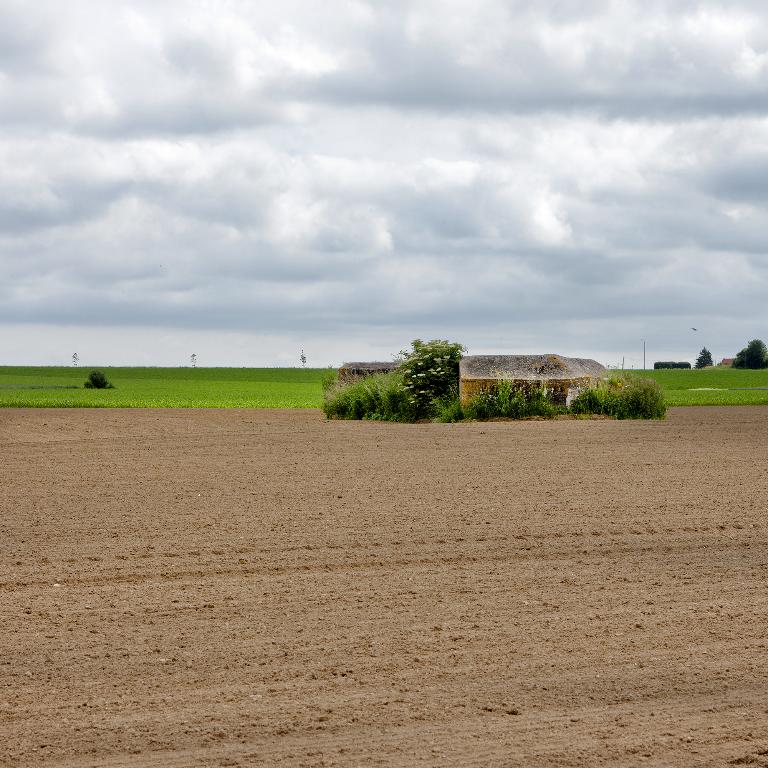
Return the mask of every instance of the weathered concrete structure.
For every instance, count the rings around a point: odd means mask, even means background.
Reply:
[[[465,356],[460,363],[459,389],[461,402],[464,406],[479,392],[493,388],[501,381],[508,381],[521,388],[543,385],[550,391],[554,402],[560,405],[566,405],[581,389],[596,385],[607,373],[605,367],[592,359],[568,358],[553,354],[543,355],[477,355]]]
[[[379,373],[388,373],[394,371],[400,363],[394,362],[345,362],[339,369],[339,382],[344,383]]]

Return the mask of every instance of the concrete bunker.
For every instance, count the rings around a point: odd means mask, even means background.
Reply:
[[[478,393],[492,389],[501,381],[508,381],[523,390],[535,386],[543,386],[548,389],[555,405],[567,405],[583,389],[597,385],[607,372],[604,366],[592,359],[570,358],[554,354],[536,355],[472,355],[463,357],[460,363],[459,388],[461,404],[466,405]]]
[[[338,371],[339,377],[339,382],[346,383],[375,374],[388,373],[396,370],[399,364],[398,362],[381,362],[372,361],[368,362],[344,362]]]

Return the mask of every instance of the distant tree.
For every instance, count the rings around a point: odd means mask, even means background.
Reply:
[[[300,355],[300,361],[302,365],[302,367],[306,367],[307,358],[305,354],[303,349],[302,348]]]
[[[763,341],[758,339],[754,339],[748,343],[748,345],[737,354],[734,360],[733,367],[736,368],[759,369],[768,368],[768,349]]]
[[[197,355],[193,352],[190,357],[191,368],[192,367],[196,367]]]
[[[79,357],[78,353],[74,352],[72,356],[72,360],[73,366],[78,367]]]
[[[713,365],[713,359],[710,351],[705,347],[704,347],[699,354],[694,368],[701,369]]]

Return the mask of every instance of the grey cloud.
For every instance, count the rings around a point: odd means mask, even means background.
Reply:
[[[438,3],[371,4],[368,20],[344,25],[344,4],[330,8],[321,27],[293,2],[265,17],[256,9],[221,7],[221,18],[183,4],[133,4],[132,24],[122,14],[93,13],[89,3],[71,2],[67,16],[7,1],[0,8],[0,73],[0,99],[6,123],[30,127],[42,120],[57,128],[106,136],[183,135],[213,133],[289,120],[294,104],[375,107],[443,113],[477,112],[586,114],[653,120],[691,119],[705,115],[764,114],[768,105],[768,17],[764,5],[748,2],[702,2],[602,3],[519,3],[481,2],[456,11],[460,24]],[[312,57],[328,60],[322,67],[312,63]],[[286,43],[285,29],[292,29],[294,37]]]
[[[73,1],[70,17],[45,16],[45,2],[34,8],[0,2],[0,109],[0,324],[128,328],[306,335],[391,341],[395,351],[415,335],[454,336],[472,345],[530,344],[561,352],[617,349],[628,338],[667,333],[674,346],[693,343],[684,331],[704,319],[724,349],[761,333],[768,282],[765,176],[768,11],[759,3],[648,2],[641,18],[632,3],[511,2],[461,3],[430,3],[342,4],[320,12],[298,0],[268,11],[224,3],[208,18],[196,7],[136,2],[116,21]]]

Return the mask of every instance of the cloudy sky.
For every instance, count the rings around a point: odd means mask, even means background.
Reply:
[[[311,365],[335,364],[344,359],[389,358],[415,337],[463,341],[472,352],[558,352],[640,367],[645,338],[649,360],[693,359],[704,344],[718,357],[730,356],[755,336],[768,339],[768,7],[764,0],[344,0],[267,2],[228,0],[0,0],[0,364],[66,364],[76,350],[83,363],[185,365],[194,351],[201,365],[294,365],[303,347]]]

